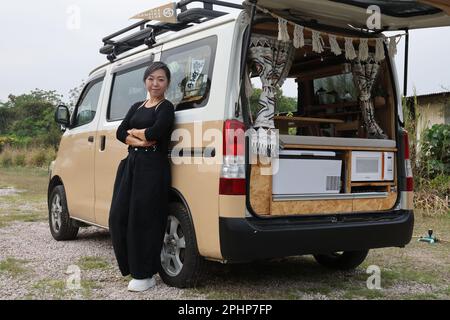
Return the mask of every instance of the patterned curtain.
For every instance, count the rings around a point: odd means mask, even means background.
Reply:
[[[276,102],[275,95],[277,87],[282,86],[287,76],[292,64],[294,51],[291,42],[283,42],[267,36],[252,36],[251,43],[249,50],[248,63],[253,73],[255,73],[260,77],[262,84],[262,92],[259,99],[259,109],[257,112],[255,121],[253,125],[256,128],[264,128],[271,129],[275,128],[273,118],[275,111]]]
[[[368,132],[369,138],[376,139],[386,139],[388,138],[376,121],[374,114],[374,106],[371,92],[377,77],[380,66],[379,63],[372,60],[365,62],[356,59],[351,62],[353,76],[355,84],[358,89],[360,94],[359,99],[365,126]]]

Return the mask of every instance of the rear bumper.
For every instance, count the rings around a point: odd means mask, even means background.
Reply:
[[[398,210],[381,213],[368,213],[357,215],[323,217],[312,219],[290,219],[286,218],[276,219],[236,218],[220,218],[220,239],[222,257],[229,262],[242,262],[260,259],[282,257],[307,254],[325,253],[341,251],[351,251],[387,247],[402,247],[409,243],[412,237],[414,221],[413,210]]]

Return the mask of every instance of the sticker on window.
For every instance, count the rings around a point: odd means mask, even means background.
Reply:
[[[191,64],[191,68],[189,77],[185,87],[185,97],[189,97],[198,96],[200,92],[199,92],[202,87],[204,80],[204,78],[202,74],[203,69],[205,65],[205,59],[200,60],[196,59],[192,59]],[[199,77],[202,76],[201,81],[197,81],[201,78]]]

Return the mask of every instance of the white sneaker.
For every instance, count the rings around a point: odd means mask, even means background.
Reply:
[[[128,287],[128,291],[136,292],[140,292],[145,291],[155,286],[156,282],[154,278],[152,277],[153,278],[141,279],[132,279],[129,283]]]

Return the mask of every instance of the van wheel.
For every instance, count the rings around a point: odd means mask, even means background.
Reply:
[[[179,203],[169,203],[169,210],[168,221],[164,236],[164,241],[161,253],[161,267],[159,273],[162,279],[167,285],[180,288],[186,288],[196,286],[200,279],[204,270],[205,260],[199,255],[197,245],[193,224],[190,218],[187,210],[183,204]]]
[[[354,269],[360,265],[364,261],[368,254],[369,250],[363,250],[361,251],[347,251],[339,253],[338,252],[329,254],[320,254],[314,255],[315,260],[320,264],[326,267],[339,270],[347,270]]]
[[[57,185],[52,191],[50,196],[49,209],[49,224],[51,233],[54,239],[58,241],[68,240],[72,240],[76,238],[78,233],[79,228],[75,225],[73,220],[70,218],[67,206],[66,196],[64,188],[62,185]]]

